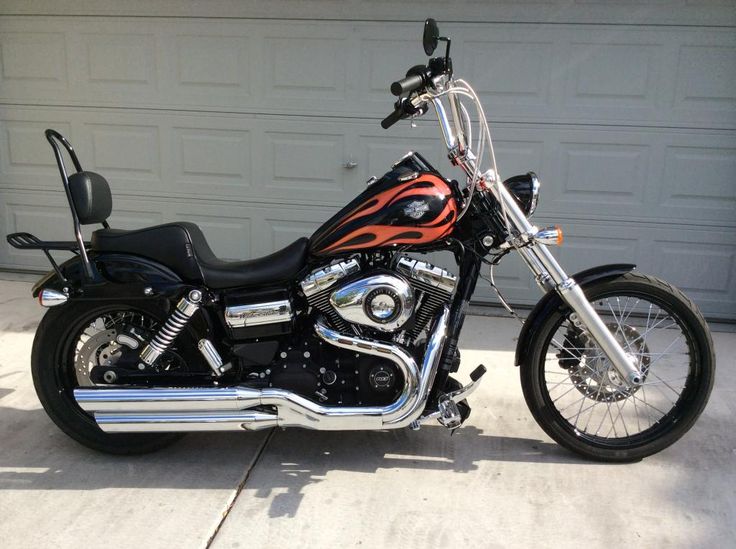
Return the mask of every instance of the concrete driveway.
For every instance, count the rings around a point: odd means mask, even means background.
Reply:
[[[0,522],[0,547],[212,547],[219,548],[303,547],[607,547],[625,544],[640,547],[736,547],[736,384],[735,377],[736,333],[714,333],[719,363],[715,390],[704,416],[687,436],[668,450],[634,465],[609,465],[586,462],[558,447],[536,426],[526,408],[512,361],[518,326],[513,320],[469,316],[462,341],[464,379],[479,362],[489,367],[483,385],[472,397],[473,412],[467,425],[452,436],[441,427],[424,427],[419,431],[323,433],[296,430],[249,433],[188,435],[182,442],[155,454],[136,457],[111,457],[85,449],[63,435],[44,414],[33,390],[28,363],[33,333],[44,311],[30,298],[28,282],[0,281]]]

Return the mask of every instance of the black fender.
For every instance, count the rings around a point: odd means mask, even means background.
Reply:
[[[519,335],[515,356],[515,365],[520,366],[525,359],[527,352],[539,329],[547,317],[565,303],[555,290],[549,290],[532,310],[526,320]],[[637,267],[632,264],[611,264],[599,266],[584,270],[571,276],[583,290],[589,285],[605,279],[616,278],[633,270]]]
[[[94,278],[90,281],[85,278],[83,264],[81,258],[76,256],[60,265],[60,270],[66,280],[60,278],[57,272],[51,270],[32,287],[32,294],[35,298],[44,289],[48,288],[69,293],[70,300],[139,299],[157,299],[181,295],[186,289],[191,287],[169,268],[153,260],[144,257],[126,254],[100,254],[90,258],[94,266]]]

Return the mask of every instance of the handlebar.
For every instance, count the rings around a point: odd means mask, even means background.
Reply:
[[[382,120],[381,125],[382,129],[388,129],[402,118],[404,115],[403,105],[399,104],[392,113]]]
[[[419,89],[424,86],[425,82],[424,76],[420,74],[411,74],[402,79],[392,83],[390,88],[391,92],[394,96],[400,96],[407,93],[410,93]]]

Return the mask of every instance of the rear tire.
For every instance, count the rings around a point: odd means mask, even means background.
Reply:
[[[80,409],[73,396],[74,383],[69,371],[71,358],[72,375],[74,371],[72,340],[88,320],[103,311],[116,310],[137,310],[159,320],[161,311],[149,305],[107,304],[77,302],[49,309],[40,323],[35,336],[31,358],[32,377],[37,395],[47,414],[63,432],[86,447],[105,453],[126,455],[149,453],[168,446],[184,436],[178,433],[150,434],[112,434],[103,432],[90,414]]]
[[[715,358],[712,341],[706,322],[695,304],[680,291],[662,280],[635,272],[630,272],[614,279],[593,283],[583,289],[591,304],[615,303],[611,309],[611,330],[626,343],[625,349],[639,360],[646,379],[640,388],[632,390],[621,383],[604,354],[592,342],[570,343],[576,337],[569,321],[570,309],[565,305],[543,320],[520,371],[524,397],[536,421],[549,436],[564,447],[584,457],[599,461],[624,462],[637,461],[671,446],[691,428],[706,406],[714,382]],[[623,305],[623,298],[639,301],[630,307],[632,311],[642,302],[653,303],[673,319],[668,330],[660,329],[666,334],[657,340],[654,323],[643,315],[628,313]],[[672,369],[679,361],[680,385],[663,377],[661,367]],[[684,353],[674,353],[674,342],[667,345],[676,329],[680,331]],[[595,420],[584,422],[584,414],[596,414]],[[601,427],[606,421],[606,406],[612,427]],[[616,303],[624,309],[617,321]],[[668,411],[662,410],[669,401],[672,405]],[[657,408],[651,405],[657,397]]]

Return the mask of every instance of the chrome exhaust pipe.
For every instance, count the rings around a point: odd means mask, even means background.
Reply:
[[[326,342],[334,346],[391,360],[403,374],[405,385],[399,397],[390,405],[379,407],[345,407],[323,406],[285,389],[269,388],[260,390],[246,387],[215,388],[109,389],[74,389],[75,399],[83,410],[93,413],[99,426],[106,432],[186,431],[205,430],[253,430],[275,426],[298,427],[321,430],[368,430],[406,427],[420,416],[424,409],[438,366],[445,339],[449,314],[448,308],[444,306],[435,323],[420,370],[411,354],[398,345],[340,334],[318,320],[315,326],[316,334]],[[250,411],[257,406],[273,406],[277,414]]]
[[[131,413],[127,414],[109,413],[95,414],[96,421],[103,431],[108,432],[175,432],[260,430],[278,426],[278,415],[251,411],[229,412],[211,412],[167,413]]]

